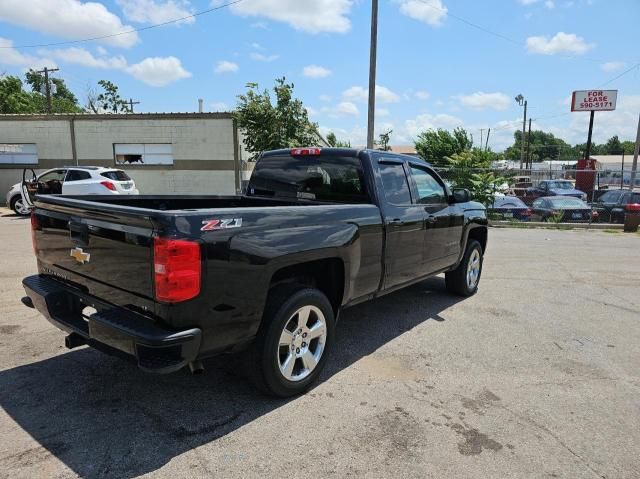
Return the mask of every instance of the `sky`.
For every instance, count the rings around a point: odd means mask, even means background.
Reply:
[[[106,0],[90,2],[79,0],[1,0],[0,5],[0,73],[22,75],[28,68],[59,67],[58,73],[84,104],[88,89],[104,78],[118,84],[122,96],[139,101],[136,112],[195,112],[202,97],[206,111],[229,111],[248,82],[257,82],[261,88],[272,88],[274,79],[285,75],[323,133],[332,131],[355,146],[365,144],[366,134],[371,1],[367,0]],[[571,143],[586,143],[588,113],[570,113],[570,98],[572,90],[619,89],[616,112],[596,112],[593,137],[599,144],[615,134],[622,140],[634,140],[640,108],[639,0],[380,0],[378,34],[376,133],[393,129],[391,144],[410,145],[419,133],[429,128],[467,128],[478,145],[490,127],[489,147],[498,152],[513,143],[513,131],[522,128],[522,109],[513,98],[520,93],[526,98],[533,128],[551,132]],[[145,28],[214,8],[209,12],[155,28]]]

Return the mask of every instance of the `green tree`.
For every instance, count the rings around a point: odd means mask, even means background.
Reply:
[[[480,148],[473,148],[457,153],[445,158],[446,166],[446,171],[442,172],[449,182],[454,186],[458,188],[466,188],[472,193],[474,200],[482,203],[488,205],[495,194],[496,188],[508,182],[506,178],[498,175],[491,171],[488,171],[495,154],[490,151],[485,151]]]
[[[618,155],[623,153],[624,149],[617,135],[615,135],[609,139],[605,145],[606,154],[611,155]]]
[[[345,141],[337,139],[336,135],[332,132],[329,132],[326,136],[327,143],[332,147],[338,147],[351,148],[351,144],[349,140]]]
[[[318,126],[309,120],[307,111],[301,100],[294,98],[293,93],[294,85],[286,83],[286,78],[277,78],[273,90],[275,94],[275,104],[271,101],[271,96],[268,90],[260,91],[257,83],[249,83],[245,94],[239,95],[235,116],[238,125],[244,132],[244,143],[247,150],[252,155],[251,160],[257,159],[261,152],[274,149],[304,146],[317,146],[319,142]]]
[[[100,80],[98,84],[103,90],[96,98],[98,109],[93,108],[90,101],[89,107],[96,112],[100,109],[115,113],[129,113],[131,110],[129,104],[119,95],[118,86],[107,80]]]
[[[82,107],[80,106],[76,97],[66,85],[63,79],[57,78],[49,78],[51,91],[52,109],[52,113],[78,113],[83,111]],[[42,112],[46,111],[45,81],[44,76],[31,69],[25,75],[25,81],[31,88],[32,92],[37,94],[38,103],[42,103]]]
[[[532,130],[528,139],[529,159],[533,162],[539,162],[547,160],[568,160],[575,159],[575,154],[570,145],[563,140],[555,137],[552,133],[545,132],[541,130]],[[516,161],[520,160],[522,140],[523,135],[521,131],[514,132],[514,144],[506,149],[504,153],[505,159]],[[525,157],[527,154],[527,138],[529,134],[525,133]]]
[[[625,155],[631,155],[634,153],[635,143],[631,141],[623,141],[622,144],[623,150]]]
[[[28,113],[38,113],[38,105],[35,96],[32,92],[28,92],[23,89],[22,81],[16,76],[4,76],[0,78],[0,113],[5,114]]]
[[[418,154],[424,159],[431,162],[436,166],[446,166],[447,162],[444,158],[469,150],[472,146],[473,142],[467,131],[462,128],[456,128],[453,133],[443,129],[434,130],[430,129],[419,134],[415,143],[415,147]]]
[[[391,135],[393,131],[394,130],[389,130],[385,132],[384,132],[379,135],[379,138],[376,144],[378,146],[378,150],[386,151],[390,151],[391,149],[390,144],[389,146]]]

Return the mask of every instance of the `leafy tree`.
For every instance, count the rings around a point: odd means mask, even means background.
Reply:
[[[615,155],[622,154],[624,150],[622,144],[619,139],[617,134],[609,139],[605,145],[606,154],[611,155]]]
[[[23,90],[21,80],[15,76],[5,76],[0,78],[0,113],[5,114],[28,113],[38,113],[37,103],[33,93]]]
[[[632,141],[623,141],[622,144],[623,150],[625,155],[631,155],[634,153],[635,143]]]
[[[349,148],[352,146],[351,145],[350,141],[344,141],[337,139],[336,135],[332,132],[329,132],[326,137],[327,143],[332,147],[340,147]]]
[[[40,92],[43,87],[44,79],[41,75],[31,69],[25,75],[25,81],[32,91],[24,90],[22,81],[17,76],[8,76],[0,78],[0,113],[47,113],[46,96]],[[62,79],[55,78],[50,80],[54,86],[51,97],[53,113],[78,113],[84,111],[79,105],[76,97],[67,87]]]
[[[575,159],[575,153],[567,143],[563,140],[555,137],[552,133],[548,133],[541,130],[532,130],[528,140],[529,144],[529,152],[528,153],[530,161],[535,162],[539,162],[547,160],[552,160]],[[522,140],[523,135],[521,131],[514,132],[514,144],[506,149],[504,153],[505,159],[517,161],[520,160]],[[527,154],[527,140],[528,132],[525,135],[525,157]]]
[[[96,102],[99,108],[95,109],[95,103],[92,107],[91,100],[89,106],[96,113],[100,109],[115,113],[127,113],[131,112],[128,102],[119,95],[118,88],[115,84],[107,80],[99,80],[98,85],[104,90],[97,95]]]
[[[378,149],[384,151],[390,151],[391,149],[390,144],[389,146],[391,135],[393,131],[394,130],[388,130],[388,131],[381,133],[377,142],[376,141],[376,145],[378,145]]]
[[[277,78],[273,89],[276,99],[273,105],[268,89],[260,92],[257,83],[247,83],[247,93],[238,96],[238,100],[235,117],[239,127],[244,130],[244,143],[247,151],[251,153],[251,160],[257,159],[261,152],[273,149],[303,146],[317,146],[319,141],[318,126],[309,120],[307,111],[301,100],[294,98],[293,93],[294,85],[286,83],[286,78]]]
[[[507,179],[492,172],[487,170],[490,167],[494,153],[489,151],[485,151],[480,148],[473,148],[457,153],[445,158],[446,166],[446,170],[443,174],[453,186],[470,190],[475,200],[487,205],[491,202],[497,187],[507,182]]]
[[[452,133],[443,129],[434,130],[430,129],[419,134],[415,144],[416,151],[421,157],[437,166],[446,166],[447,162],[445,158],[470,149],[473,143],[472,139],[465,129],[461,128],[456,128]]]

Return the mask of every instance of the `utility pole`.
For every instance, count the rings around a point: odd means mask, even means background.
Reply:
[[[588,163],[590,160],[591,149],[592,143],[592,134],[594,118],[594,110],[590,110],[590,117],[588,134],[588,138],[587,142],[585,159]]]
[[[375,107],[376,62],[377,54],[377,32],[378,10],[378,0],[372,0],[371,19],[370,63],[369,76],[368,110],[367,141],[367,148],[371,150],[374,146]]]
[[[523,165],[524,159],[524,142],[525,132],[527,113],[527,102],[525,99],[524,104],[524,112],[523,121],[522,132],[521,151],[520,168],[521,170]]]
[[[531,130],[531,126],[532,120],[533,119],[529,118],[529,122],[527,138],[527,149],[525,166],[527,169],[530,168],[530,162],[531,164],[530,157],[530,146]]]
[[[59,71],[59,68],[50,68],[44,67],[44,69],[36,72],[40,74],[44,74],[45,90],[46,99],[47,103],[47,113],[50,114],[52,113],[52,105],[51,90],[51,86],[49,80],[49,73]]]
[[[481,128],[480,130],[481,138],[480,144],[480,148],[482,148],[483,142],[484,144],[483,137],[483,133],[484,129]]]
[[[134,101],[130,98],[128,103],[130,107],[130,113],[132,113],[134,112],[133,107],[133,105],[140,104],[140,101]]]
[[[634,154],[632,165],[631,177],[630,182],[630,190],[633,190],[637,173],[638,158],[640,151],[640,115],[639,113],[638,126]]]
[[[488,128],[488,131],[485,144],[485,152],[488,151],[488,144],[491,128]]]

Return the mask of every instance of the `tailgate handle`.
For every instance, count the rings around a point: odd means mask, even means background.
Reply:
[[[68,225],[72,242],[78,246],[83,247],[88,247],[89,239],[89,229],[87,225],[81,223],[77,223],[70,221]]]

